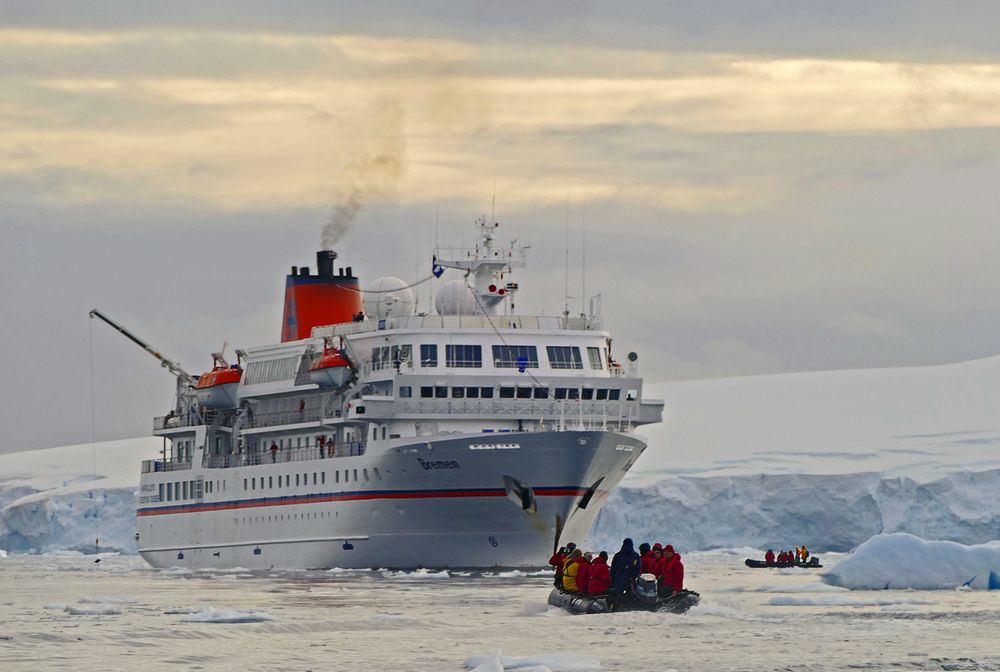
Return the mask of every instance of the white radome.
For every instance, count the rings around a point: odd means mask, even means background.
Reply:
[[[435,309],[438,315],[472,315],[477,314],[477,305],[475,296],[464,280],[453,280],[444,284],[435,295]]]
[[[414,294],[405,281],[397,277],[387,276],[376,279],[366,287],[363,302],[364,312],[370,317],[376,319],[412,315],[415,303]]]

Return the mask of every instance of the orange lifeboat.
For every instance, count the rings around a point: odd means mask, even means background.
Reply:
[[[310,377],[312,382],[322,387],[328,387],[339,388],[346,384],[353,376],[353,369],[349,361],[339,349],[328,345],[324,349],[323,353],[310,367]]]
[[[237,391],[242,375],[242,370],[238,364],[228,365],[223,364],[216,364],[211,371],[202,374],[198,379],[195,390],[195,395],[201,405],[212,409],[220,409],[235,408],[237,404]]]

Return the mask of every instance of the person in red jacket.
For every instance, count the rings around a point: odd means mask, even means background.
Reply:
[[[765,555],[765,563],[768,565],[775,565],[775,555],[773,551],[769,548]]]
[[[554,582],[557,587],[562,587],[562,577],[563,567],[568,554],[566,547],[562,547],[551,556],[548,563],[554,567],[555,571]]]
[[[681,557],[674,549],[671,545],[667,545],[664,550],[664,567],[663,574],[665,587],[669,587],[673,592],[683,590],[684,573],[684,569]]]
[[[644,553],[641,557],[641,572],[644,573],[656,574],[656,565],[658,564],[662,551],[662,545],[657,542],[648,553]]]
[[[604,593],[610,589],[610,571],[607,563],[608,555],[606,551],[601,551],[598,556],[594,558],[589,568],[589,579],[587,588],[589,594],[594,595]]]
[[[588,594],[588,592],[593,555],[591,552],[586,552],[579,561],[576,580],[578,592],[582,594]]]
[[[643,543],[639,545],[640,563],[640,573],[648,573],[649,569],[649,564],[652,560],[652,551],[648,543]]]
[[[661,544],[658,543],[653,546],[652,554],[653,556],[649,564],[649,568],[648,573],[652,574],[657,577],[658,583],[662,575],[665,562],[665,560],[663,556]]]

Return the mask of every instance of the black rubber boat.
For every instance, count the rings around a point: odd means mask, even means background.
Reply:
[[[814,556],[805,562],[782,562],[784,563],[775,562],[770,564],[762,560],[746,559],[744,564],[751,568],[789,568],[794,567],[811,569],[822,568],[819,558]]]
[[[584,595],[553,588],[548,599],[548,604],[562,608],[573,613],[587,614],[610,613],[629,611],[645,611],[681,614],[686,612],[692,607],[699,603],[700,595],[695,591],[682,590],[663,596],[657,595],[654,580],[651,591],[647,586],[638,585],[630,594],[616,595],[609,594],[593,595]]]

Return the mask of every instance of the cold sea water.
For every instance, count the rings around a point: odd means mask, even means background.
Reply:
[[[92,556],[10,556],[0,559],[0,670],[420,670],[463,670],[469,657],[501,651],[511,657],[552,654],[546,659],[553,670],[832,670],[1000,670],[1000,591],[845,591],[820,583],[820,570],[753,570],[743,567],[741,553],[712,552],[687,554],[687,586],[701,592],[703,603],[685,615],[631,613],[585,616],[567,614],[545,605],[550,586],[549,574],[373,571],[281,572],[153,570],[136,557],[106,556],[96,565]]]

